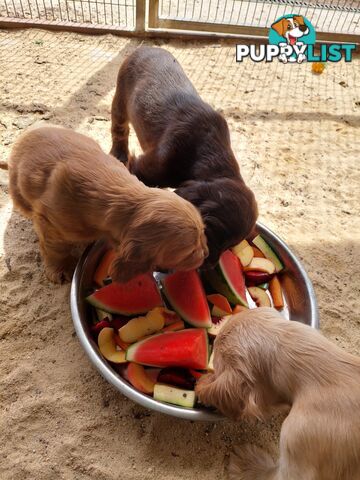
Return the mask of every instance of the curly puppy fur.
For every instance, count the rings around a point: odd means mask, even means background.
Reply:
[[[234,480],[360,480],[360,359],[342,350],[313,329],[299,322],[284,320],[276,310],[269,308],[257,308],[234,316],[224,327],[215,341],[214,373],[206,375],[199,380],[196,388],[199,398],[203,403],[215,406],[226,415],[237,420],[247,417],[263,420],[285,406],[290,411],[282,426],[280,438],[280,457],[275,463],[269,454],[257,447],[250,445],[239,447],[231,459],[229,468],[230,478]]]
[[[70,253],[72,245],[87,243],[103,238],[109,240],[118,254],[111,267],[111,276],[116,281],[125,282],[137,275],[157,268],[170,269],[176,268],[186,270],[199,267],[208,253],[202,219],[196,208],[189,202],[168,191],[147,187],[128,171],[124,165],[110,155],[104,153],[95,141],[72,130],[50,126],[30,129],[19,138],[12,151],[9,163],[10,191],[15,207],[32,220],[40,242],[40,248],[47,276],[53,283],[71,279],[75,262]]]
[[[221,253],[228,248],[238,243],[250,233],[257,219],[257,206],[253,193],[245,184],[241,176],[238,164],[231,148],[229,131],[227,123],[223,116],[202,100],[180,65],[170,53],[160,48],[140,47],[123,62],[118,75],[116,92],[112,104],[112,154],[124,163],[129,163],[130,171],[147,185],[176,188],[176,193],[193,203],[201,212],[206,228],[206,235],[210,254],[204,265],[210,267],[216,264]],[[130,157],[128,149],[129,122],[133,126],[144,153],[138,157]]]

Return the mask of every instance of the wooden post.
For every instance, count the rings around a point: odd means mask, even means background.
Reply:
[[[135,30],[138,34],[139,33],[145,32],[145,18],[146,4],[146,0],[135,0],[136,2],[136,15]]]

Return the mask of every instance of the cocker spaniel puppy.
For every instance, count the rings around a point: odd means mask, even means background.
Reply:
[[[129,164],[130,171],[147,185],[176,188],[176,193],[194,204],[200,211],[206,227],[206,235],[210,254],[205,263],[209,267],[214,266],[222,252],[247,237],[253,228],[257,218],[257,206],[254,195],[242,179],[237,161],[231,148],[228,125],[223,116],[202,100],[180,65],[174,57],[164,49],[149,47],[140,47],[123,62],[118,75],[116,92],[112,104],[112,146],[111,153],[125,164]],[[137,158],[129,156],[128,146],[129,122],[133,126],[144,153]]]
[[[54,282],[70,280],[76,262],[70,253],[73,244],[88,243],[101,238],[108,239],[117,252],[117,256],[112,265],[111,277],[116,281],[124,282],[139,274],[158,268],[187,270],[199,267],[208,253],[202,219],[196,208],[189,202],[169,191],[147,187],[134,176],[114,157],[103,152],[99,145],[92,139],[68,129],[48,126],[28,130],[20,137],[13,148],[9,163],[10,191],[15,207],[32,220],[40,242],[40,247],[47,277]]]
[[[214,405],[225,414],[237,420],[247,417],[253,417],[263,420],[284,406],[290,411],[282,426],[280,440],[280,456],[275,462],[266,451],[251,445],[238,447],[230,462],[230,478],[234,480],[360,480],[360,359],[347,353],[332,343],[315,330],[299,322],[284,320],[276,310],[269,308],[259,308],[237,314],[225,325],[215,341],[214,373],[206,375],[199,380],[196,390],[200,400],[205,404]]]

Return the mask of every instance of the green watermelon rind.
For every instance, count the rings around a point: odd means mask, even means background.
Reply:
[[[257,235],[252,241],[255,246],[263,253],[268,260],[272,261],[275,266],[275,270],[277,274],[278,273],[282,270],[283,270],[284,266],[278,256],[274,250],[266,241],[261,235]]]
[[[149,341],[149,340],[162,335],[171,335],[177,332],[165,332],[152,335],[131,345],[126,352],[126,361],[132,362],[134,363],[138,363],[144,366],[154,367],[159,368],[164,368],[164,366],[162,365],[149,364],[137,362],[134,358],[135,354],[139,347]],[[205,328],[203,328],[206,345],[206,366],[208,363],[210,350],[209,343],[209,338],[207,332]],[[188,331],[194,329],[185,329]]]
[[[208,282],[215,291],[225,296],[231,304],[236,305],[240,304],[248,308],[248,303],[240,296],[238,297],[230,288],[226,279],[219,266],[217,266],[215,270],[210,270],[205,273],[205,277]]]
[[[177,305],[175,301],[169,293],[166,288],[166,282],[165,284],[166,279],[162,281],[163,292],[166,298],[172,307],[179,316],[189,324],[195,327],[200,328],[210,328],[212,325],[210,310],[208,308],[208,319],[206,323],[204,320],[195,320],[184,313],[182,309]],[[205,299],[206,300],[205,292],[203,292]]]
[[[226,267],[222,266],[222,262],[221,258],[220,258],[218,266],[218,270],[222,276],[228,287],[234,296],[237,300],[237,304],[239,302],[244,306],[248,308],[248,304],[245,297],[244,299],[236,290],[232,285],[231,281],[227,278],[225,268]],[[239,260],[240,269],[241,268],[241,264]]]

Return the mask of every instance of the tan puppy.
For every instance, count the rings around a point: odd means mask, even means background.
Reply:
[[[301,323],[285,321],[276,310],[269,308],[258,308],[235,315],[224,327],[215,341],[214,372],[201,378],[197,386],[198,397],[203,403],[213,405],[225,414],[237,420],[247,417],[255,417],[262,420],[285,405],[292,409],[283,424],[280,439],[280,456],[276,462],[263,450],[252,445],[239,447],[230,462],[230,478],[234,480],[360,480],[360,359],[343,351],[316,331]]]
[[[113,157],[104,153],[95,141],[71,130],[49,126],[31,129],[23,134],[15,144],[9,161],[10,179],[10,191],[15,207],[32,220],[40,242],[40,248],[48,278],[55,283],[71,279],[75,263],[70,251],[73,244],[88,243],[101,238],[109,239],[119,256],[113,263],[111,274],[114,280],[124,282],[136,275],[156,268],[185,270],[199,267],[208,253],[203,222],[196,208],[173,192],[147,187],[127,171],[126,167]]]

